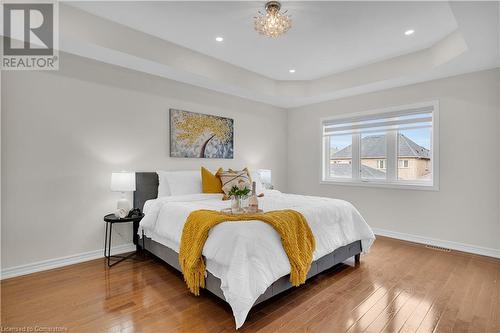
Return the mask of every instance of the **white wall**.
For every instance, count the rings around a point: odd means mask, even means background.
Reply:
[[[288,188],[290,192],[339,198],[351,201],[360,211],[370,225],[375,228],[473,245],[500,250],[499,190],[500,186],[499,169],[500,143],[500,69],[464,75],[317,104],[290,110],[288,116]],[[439,192],[357,187],[325,184],[320,184],[321,143],[319,130],[320,118],[340,114],[364,111],[433,100],[438,100],[440,104],[440,188]]]
[[[103,216],[114,208],[119,194],[109,192],[109,174],[116,170],[197,169],[202,165],[215,169],[220,166],[229,167],[271,168],[276,187],[290,192],[342,198],[355,204],[372,227],[500,250],[500,178],[498,174],[500,158],[500,70],[491,70],[308,106],[288,111],[73,56],[62,54],[61,69],[56,72],[2,72],[1,90],[2,200],[1,246],[2,269],[102,249],[104,232]],[[326,116],[439,99],[440,104],[440,192],[351,187],[319,184],[320,158],[319,119]],[[176,108],[231,117],[235,119],[235,156],[234,160],[180,159],[169,157],[168,108]],[[121,226],[116,244],[129,243],[131,238],[130,226]]]
[[[103,248],[104,228],[102,217],[114,209],[119,194],[110,192],[109,187],[110,172],[120,170],[152,171],[157,170],[198,169],[203,165],[215,170],[218,166],[239,168],[243,167],[272,169],[274,182],[278,188],[285,188],[286,172],[286,111],[273,107],[214,92],[65,54],[61,54],[60,70],[52,72],[2,72],[2,79],[2,216],[1,231],[2,269],[49,259],[58,258]],[[169,158],[168,108],[174,108],[234,118],[235,156],[233,160]],[[119,228],[120,235],[115,238],[117,244],[131,242],[131,225]]]

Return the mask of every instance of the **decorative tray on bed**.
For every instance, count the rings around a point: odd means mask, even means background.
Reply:
[[[227,209],[222,209],[220,212],[224,214],[230,215],[234,215],[253,214],[261,214],[265,212],[261,209],[258,209],[257,212],[252,212],[245,208],[242,209],[236,212],[233,212],[231,208],[225,208]]]

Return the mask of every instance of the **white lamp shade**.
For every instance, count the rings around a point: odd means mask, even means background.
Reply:
[[[113,172],[111,176],[111,191],[123,192],[136,191],[135,172]]]
[[[258,172],[260,176],[262,184],[272,184],[272,175],[271,170],[265,169],[259,169]]]

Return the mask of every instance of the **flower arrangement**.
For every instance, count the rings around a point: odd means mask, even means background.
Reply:
[[[251,192],[249,188],[243,183],[241,183],[237,185],[239,186],[233,186],[231,189],[228,193],[228,194],[231,198],[231,210],[233,214],[235,214],[242,213],[244,210],[242,206],[243,201],[249,194]]]
[[[229,196],[232,197],[243,197],[247,196],[250,192],[250,190],[246,185],[239,187],[234,185],[228,193]]]

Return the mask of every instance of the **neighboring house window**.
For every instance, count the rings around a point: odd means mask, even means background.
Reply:
[[[330,118],[322,120],[323,151],[323,170],[322,181],[327,182],[336,182],[360,185],[368,185],[392,187],[408,187],[437,189],[438,181],[437,169],[438,155],[438,108],[437,103],[427,103],[417,105],[397,107],[381,111],[362,113],[340,117]]]
[[[409,160],[405,159],[405,160],[400,159],[399,161],[398,159],[398,168],[408,168],[409,166]]]

